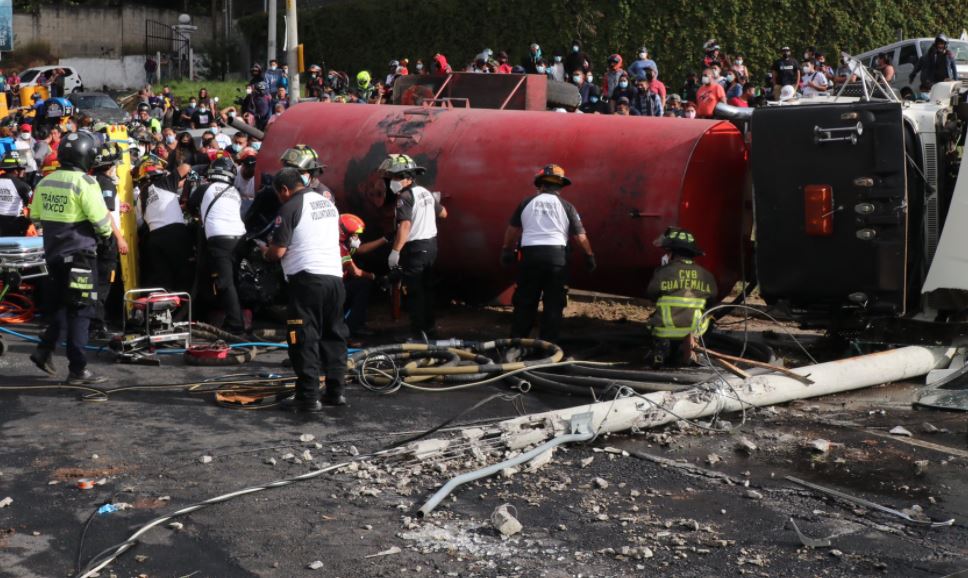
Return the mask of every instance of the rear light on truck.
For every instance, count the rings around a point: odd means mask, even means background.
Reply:
[[[810,236],[831,236],[833,232],[833,210],[832,187],[828,185],[806,185],[804,189],[805,233]]]

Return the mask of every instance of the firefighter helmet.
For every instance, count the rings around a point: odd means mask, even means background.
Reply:
[[[163,175],[167,173],[166,164],[164,160],[152,154],[149,154],[142,158],[135,170],[135,181],[140,182],[154,177]]]
[[[398,176],[410,176],[422,174],[426,172],[425,168],[418,165],[409,155],[403,154],[390,154],[381,164],[378,171],[387,178],[392,178]]]
[[[685,229],[677,227],[668,227],[662,235],[653,242],[655,246],[667,249],[672,252],[685,254],[691,256],[700,256],[705,254],[696,244],[694,236],[692,233]]]
[[[25,161],[16,150],[11,150],[5,153],[0,161],[0,170],[5,171],[13,171],[23,169],[26,167]]]
[[[303,144],[297,144],[295,147],[287,149],[283,154],[280,159],[283,166],[295,168],[301,171],[317,171],[322,172],[327,166],[320,163],[318,155],[313,148]]]
[[[233,184],[237,175],[237,165],[232,161],[231,157],[225,154],[219,154],[211,163],[207,172],[207,177],[209,181],[226,183],[230,185]]]
[[[571,184],[571,180],[566,176],[563,168],[555,164],[549,164],[542,168],[535,176],[534,183],[537,186],[543,183],[547,183],[560,186],[567,186]]]
[[[340,232],[340,241],[343,242],[348,238],[355,235],[361,235],[365,229],[365,223],[361,218],[355,215],[347,213],[343,213],[339,218]]]
[[[96,152],[93,168],[96,168],[108,166],[116,163],[120,161],[123,153],[119,145],[115,142],[108,141],[99,146]]]

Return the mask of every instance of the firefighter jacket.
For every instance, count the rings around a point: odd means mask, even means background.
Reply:
[[[82,172],[64,169],[53,172],[38,183],[30,207],[30,216],[33,221],[40,222],[43,228],[45,259],[51,261],[81,252],[95,253],[98,238],[111,235],[110,216],[103,199],[101,189],[95,178]]]
[[[719,294],[715,279],[711,273],[691,260],[680,257],[673,257],[669,263],[657,269],[647,289],[647,297],[656,302],[656,310],[649,322],[654,337],[665,339],[683,339],[693,332],[702,336],[708,329],[708,318],[700,323],[700,320],[709,300]]]

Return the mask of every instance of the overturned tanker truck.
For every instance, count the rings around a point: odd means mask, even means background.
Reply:
[[[690,228],[707,254],[699,261],[712,272],[725,293],[741,279],[758,284],[766,301],[784,305],[802,321],[838,329],[896,333],[894,340],[947,341],[964,328],[957,322],[968,301],[959,301],[968,286],[968,266],[956,254],[968,241],[968,186],[963,181],[956,195],[957,151],[965,108],[955,82],[937,85],[929,103],[902,103],[896,98],[829,98],[812,106],[761,107],[750,115],[723,109],[729,120],[694,120],[549,113],[527,107],[528,82],[520,81],[506,98],[487,98],[487,108],[473,108],[473,97],[446,98],[445,87],[419,105],[369,106],[303,102],[284,113],[266,133],[257,173],[275,172],[282,151],[300,142],[314,147],[328,167],[322,180],[333,190],[342,211],[357,213],[368,222],[368,237],[386,233],[392,225],[392,202],[376,169],[387,153],[407,153],[428,169],[421,183],[441,194],[451,216],[441,224],[439,270],[450,289],[463,299],[481,301],[497,296],[513,285],[513,274],[497,264],[504,229],[515,206],[532,191],[531,179],[540,167],[553,162],[565,167],[574,184],[562,193],[577,207],[598,257],[599,269],[591,276],[576,266],[572,273],[572,287],[640,297],[662,253],[652,242],[670,224]],[[519,110],[506,110],[512,102],[524,103]]]

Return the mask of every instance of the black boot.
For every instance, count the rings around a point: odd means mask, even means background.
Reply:
[[[279,407],[282,411],[312,413],[321,412],[323,408],[321,402],[317,400],[307,400],[299,399],[293,396],[282,399],[279,403]]]
[[[53,363],[52,357],[52,352],[48,350],[38,348],[29,356],[30,360],[42,371],[50,375],[56,375],[56,369]]]

